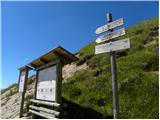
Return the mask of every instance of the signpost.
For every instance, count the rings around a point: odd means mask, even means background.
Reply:
[[[109,13],[107,15],[108,24],[107,24],[103,26],[98,28],[95,33],[98,34],[108,31],[111,33],[106,34],[101,36],[96,39],[96,43],[101,43],[106,42],[110,40],[110,41],[111,42],[98,45],[95,46],[95,54],[97,54],[109,52],[110,54],[111,67],[112,77],[112,82],[113,100],[113,107],[114,119],[118,119],[119,117],[119,107],[118,92],[118,88],[117,77],[116,58],[116,51],[123,50],[129,48],[130,48],[130,40],[129,38],[118,41],[114,41],[113,39],[118,37],[121,36],[125,35],[125,30],[124,28],[117,30],[113,32],[113,28],[120,26],[124,24],[123,18],[117,20],[113,22],[112,21],[112,15],[113,14]]]
[[[123,18],[121,18],[115,21],[111,22],[109,22],[109,23],[98,28],[97,29],[95,33],[98,34],[100,34],[101,33],[109,30],[122,25],[124,24]]]
[[[118,30],[117,30],[108,34],[101,36],[96,39],[96,43],[101,43],[115,38],[125,35],[125,29],[123,28]]]
[[[23,107],[24,101],[24,100],[26,89],[27,85],[26,87],[27,84],[26,84],[28,76],[28,72],[29,68],[28,66],[23,66],[25,67],[22,67],[18,70],[20,70],[20,73],[18,85],[18,91],[20,95],[20,112],[19,117],[22,117],[23,115],[23,109],[24,105]]]

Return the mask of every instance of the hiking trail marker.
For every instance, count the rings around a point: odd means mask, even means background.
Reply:
[[[98,34],[100,34],[101,33],[109,30],[122,25],[124,24],[123,18],[121,18],[115,21],[111,22],[109,22],[109,23],[98,28],[97,29],[95,33]]]
[[[125,39],[113,42],[106,43],[104,44],[96,45],[95,50],[95,54],[98,54],[108,52],[116,51],[123,50],[129,48],[130,48],[130,39],[128,38],[126,39]]]
[[[56,117],[60,117],[62,97],[61,95],[62,85],[62,69],[63,65],[76,61],[78,58],[60,46],[59,46],[54,49],[41,56],[25,66],[19,69],[20,73],[18,85],[18,90],[20,94],[20,113],[19,117],[22,117],[23,115],[24,98],[26,90],[28,77],[28,71],[34,69],[36,72],[36,76],[34,98],[30,100],[31,104],[30,106],[29,104],[29,111],[32,115],[34,119],[36,116],[40,116],[44,118],[50,118],[52,119]]]
[[[128,38],[121,40],[116,41],[113,39],[124,35],[125,35],[125,30],[124,28],[118,29],[120,30],[113,31],[113,28],[115,28],[124,24],[123,18],[121,18],[115,21],[112,21],[112,14],[108,12],[107,17],[108,24],[102,26],[98,28],[95,32],[97,34],[98,34],[109,31],[108,32],[110,33],[101,36],[96,39],[95,42],[99,44],[98,45],[95,46],[95,54],[105,53],[109,52],[110,54],[111,67],[112,77],[112,82],[113,100],[113,107],[114,119],[118,119],[119,117],[119,108],[118,91],[117,73],[116,62],[116,51],[124,50],[130,48],[130,39]],[[109,42],[108,43],[104,43],[105,42]],[[99,43],[103,43],[103,44],[101,44]]]
[[[125,29],[123,28],[118,30],[117,30],[113,32],[109,33],[99,37],[96,39],[96,43],[100,43],[105,42],[118,37],[125,35]]]

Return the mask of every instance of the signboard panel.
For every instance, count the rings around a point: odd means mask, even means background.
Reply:
[[[126,39],[125,39],[113,42],[103,44],[99,45],[98,44],[95,48],[95,54],[98,54],[108,52],[116,51],[125,49],[130,48],[130,39],[128,38]]]
[[[26,72],[24,71],[25,72],[21,72],[20,76],[19,80],[20,78],[19,83],[19,90],[17,91],[22,92],[24,92],[24,88],[25,80]]]
[[[123,18],[121,18],[117,20],[109,23],[98,28],[97,29],[95,33],[98,34],[100,34],[101,33],[109,30],[122,25],[124,24]]]
[[[96,43],[99,43],[107,41],[115,38],[118,37],[125,35],[125,29],[123,28],[118,30],[117,30],[113,32],[109,33],[99,37],[96,39]]]
[[[56,65],[45,69],[43,69],[38,71],[38,80],[36,92],[36,99],[44,100],[49,101],[55,101],[56,91],[56,77],[57,79],[56,70]]]

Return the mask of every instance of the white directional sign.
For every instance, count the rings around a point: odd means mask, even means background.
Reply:
[[[19,85],[19,90],[17,91],[21,92],[24,92],[24,90],[25,78],[26,72],[21,72],[20,76]]]
[[[130,39],[128,38],[125,39],[113,42],[105,43],[106,44],[97,45],[95,48],[95,54],[98,54],[108,52],[116,51],[130,48]]]
[[[96,43],[101,43],[115,38],[118,37],[125,35],[125,29],[123,28],[120,29],[115,31],[101,36],[96,39]]]
[[[124,24],[123,18],[121,18],[117,20],[109,23],[98,28],[97,29],[95,33],[98,34],[100,34],[101,33],[109,30],[122,25]]]
[[[36,99],[51,101],[55,101],[56,91],[56,76],[57,78],[56,71],[56,65],[45,69],[40,70],[38,73],[38,80],[36,94]]]

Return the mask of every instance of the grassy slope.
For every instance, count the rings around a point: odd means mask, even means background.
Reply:
[[[118,77],[117,75],[119,86],[119,100],[120,112],[121,118],[158,118],[158,97],[159,85],[158,74],[154,71],[158,71],[158,31],[156,30],[158,26],[158,17],[148,21],[139,23],[139,24],[128,29],[125,36],[124,36],[119,39],[130,37],[131,41],[131,48],[123,52],[117,53],[117,59]],[[67,83],[63,85],[62,93],[64,98],[85,107],[90,108],[98,112],[103,114],[103,118],[107,118],[107,116],[112,116],[113,112],[112,99],[112,92],[110,63],[109,54],[104,54],[94,55],[94,50],[95,44],[94,42],[81,49],[78,53],[80,56],[79,64],[86,61],[89,66],[87,70],[76,72],[73,76],[69,78]]]

